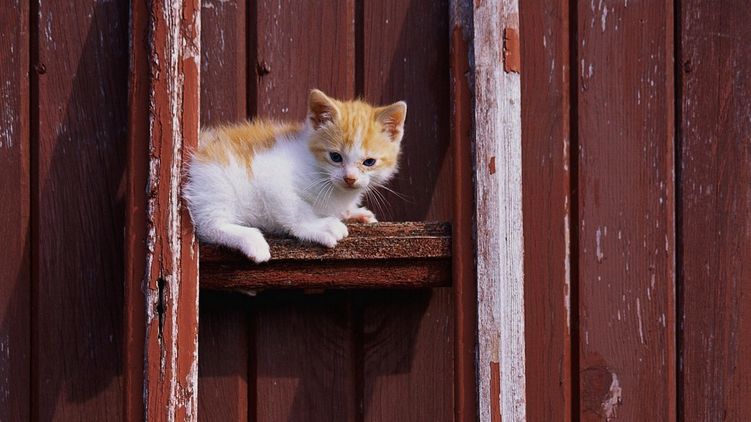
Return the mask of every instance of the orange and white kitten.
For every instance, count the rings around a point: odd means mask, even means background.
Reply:
[[[205,129],[200,133],[198,149],[191,160],[184,192],[198,235],[201,240],[238,249],[255,262],[270,260],[269,246],[262,233],[288,234],[297,238],[331,247],[349,234],[342,220],[375,222],[376,218],[371,211],[361,206],[364,192],[387,182],[396,173],[407,107],[402,101],[383,107],[374,107],[362,101],[339,101],[328,97],[320,90],[311,90],[308,100],[308,116],[303,124],[292,124],[261,120]]]

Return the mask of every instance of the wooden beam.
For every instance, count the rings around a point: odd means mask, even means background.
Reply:
[[[131,47],[128,215],[126,238],[126,365],[125,420],[197,420],[198,251],[187,209],[183,205],[180,192],[182,166],[189,150],[197,145],[199,117],[200,4],[197,0],[133,2],[131,13]]]
[[[201,287],[208,289],[318,288],[373,288],[396,287],[407,288],[449,286],[451,279],[451,226],[445,223],[409,223],[349,224],[350,236],[331,249],[315,245],[303,244],[296,240],[287,238],[268,238],[272,256],[271,262],[256,265],[239,253],[211,245],[201,245]]]
[[[479,388],[479,412],[481,421],[520,421],[526,418],[524,317],[523,288],[523,252],[521,178],[521,121],[520,76],[516,71],[504,71],[502,59],[519,53],[510,50],[518,47],[513,43],[502,44],[504,33],[518,32],[518,0],[487,0],[473,4],[474,23],[475,91],[475,147],[477,280],[478,296]]]
[[[450,24],[451,120],[451,151],[453,155],[453,172],[452,281],[454,296],[455,331],[454,348],[454,415],[457,422],[477,421],[478,417],[476,385],[477,387],[476,351],[477,291],[475,269],[475,252],[473,236],[475,203],[472,170],[472,141],[473,119],[470,57],[472,53],[472,6],[469,0],[451,0],[450,5]]]

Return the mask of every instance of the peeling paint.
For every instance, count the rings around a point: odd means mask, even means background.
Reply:
[[[611,372],[612,380],[608,394],[608,395],[602,403],[602,410],[606,421],[609,421],[617,417],[617,408],[622,405],[623,400],[622,397],[622,392],[617,375]]]

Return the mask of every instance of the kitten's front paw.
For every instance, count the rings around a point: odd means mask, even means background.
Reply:
[[[303,224],[299,227],[293,230],[292,234],[303,240],[320,244],[330,248],[335,247],[338,241],[348,236],[348,229],[342,222],[335,218],[331,217],[327,217],[309,223]]]
[[[243,254],[256,263],[260,263],[269,261],[271,256],[269,244],[267,242],[259,232],[259,236],[253,236],[245,238],[241,247],[241,250]]]
[[[343,217],[345,221],[349,222],[362,223],[376,223],[377,220],[373,212],[364,207],[360,207],[353,210],[345,212]]]

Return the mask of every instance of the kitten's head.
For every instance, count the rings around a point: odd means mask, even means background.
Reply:
[[[383,107],[374,107],[362,101],[338,101],[327,96],[319,90],[311,90],[308,101],[308,115],[306,124],[312,128],[310,148],[319,163],[319,168],[335,187],[344,190],[363,190],[372,184],[379,185],[389,180],[396,173],[407,108],[406,103],[402,101]]]

